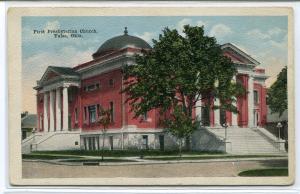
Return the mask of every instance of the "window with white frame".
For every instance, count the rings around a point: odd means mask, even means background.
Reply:
[[[96,106],[92,105],[94,106],[90,106],[88,107],[89,115],[89,123],[95,123],[96,121]]]
[[[100,89],[101,86],[99,82],[97,83],[95,83],[84,86],[84,91],[88,92],[91,91],[97,90]]]

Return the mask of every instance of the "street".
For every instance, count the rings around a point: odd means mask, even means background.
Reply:
[[[233,177],[238,176],[238,173],[245,170],[276,167],[287,167],[287,160],[276,160],[255,161],[234,161],[236,162],[228,161],[216,162],[188,163],[160,164],[125,165],[117,166],[75,166],[59,165],[40,162],[33,162],[23,161],[22,164],[23,178],[96,178],[128,177],[141,178],[170,177]]]

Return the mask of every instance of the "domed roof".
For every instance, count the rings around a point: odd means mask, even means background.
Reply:
[[[138,37],[128,35],[127,27],[125,27],[124,33],[123,35],[114,37],[105,41],[93,55],[94,59],[95,58],[103,54],[105,54],[115,50],[118,50],[123,48],[130,47],[146,49],[151,49],[151,46],[144,40]]]

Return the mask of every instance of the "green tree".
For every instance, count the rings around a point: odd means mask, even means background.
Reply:
[[[183,125],[192,127],[184,127],[182,128],[169,124],[169,126],[173,126],[172,131],[178,130],[180,135],[173,134],[181,139],[181,130],[186,130],[185,136],[188,138],[192,133],[195,120],[192,116],[192,112],[195,107],[197,101],[206,99],[209,103],[216,97],[220,99],[221,106],[213,108],[223,108],[237,113],[237,108],[231,104],[237,99],[233,98],[241,92],[239,85],[232,82],[232,78],[236,73],[236,68],[232,61],[228,57],[224,56],[221,48],[214,37],[204,36],[204,27],[194,27],[187,25],[183,29],[184,36],[180,35],[177,30],[172,30],[165,28],[159,36],[159,40],[153,40],[153,49],[149,51],[143,51],[142,55],[136,55],[136,65],[125,66],[124,71],[125,87],[123,91],[127,93],[128,97],[127,101],[131,104],[132,109],[137,117],[155,108],[159,109],[162,113],[181,105],[182,115],[186,117]],[[176,110],[173,116],[177,117],[177,113]],[[190,121],[189,125],[185,124]]]
[[[272,113],[279,113],[279,116],[281,116],[283,112],[287,109],[287,102],[288,104],[287,97],[287,67],[284,67],[281,71],[277,76],[277,79],[272,85],[268,91],[268,95],[267,102],[270,108]]]
[[[102,162],[104,159],[104,147],[105,137],[107,130],[108,127],[111,123],[110,109],[105,110],[101,106],[98,114],[99,114],[98,122],[103,128],[101,129],[103,138],[102,143]]]

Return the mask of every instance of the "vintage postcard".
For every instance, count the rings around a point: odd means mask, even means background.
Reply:
[[[241,8],[187,7],[177,8],[131,7],[115,8],[9,8],[8,13],[8,52],[10,183],[16,185],[182,185],[293,185],[295,171],[294,156],[294,115],[293,10],[289,8],[263,8],[255,7]]]

